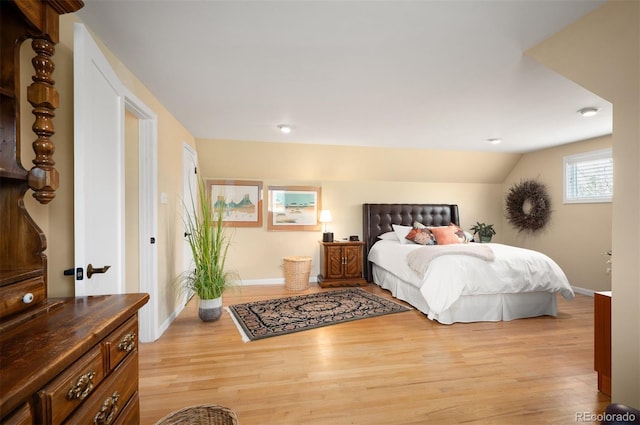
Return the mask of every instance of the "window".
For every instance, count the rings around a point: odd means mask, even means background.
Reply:
[[[582,203],[611,202],[613,193],[613,171],[612,148],[578,154],[564,157],[565,184],[564,185],[564,203]]]

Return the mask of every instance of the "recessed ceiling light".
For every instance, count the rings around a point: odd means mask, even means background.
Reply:
[[[576,111],[583,117],[591,117],[595,115],[599,112],[599,108],[593,107],[586,107]]]
[[[282,124],[277,126],[280,131],[285,134],[288,134],[292,132],[292,128],[290,125]]]
[[[502,139],[498,138],[491,138],[486,140],[491,144],[496,145],[501,143],[502,141]]]

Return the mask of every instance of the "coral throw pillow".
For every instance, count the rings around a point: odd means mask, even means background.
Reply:
[[[459,237],[455,234],[456,229],[450,225],[445,227],[432,227],[429,229],[435,237],[437,245],[457,244],[461,243]]]

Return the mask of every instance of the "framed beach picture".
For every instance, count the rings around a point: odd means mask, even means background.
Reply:
[[[272,230],[276,231],[280,230],[317,231],[321,229],[321,225],[318,219],[320,209],[321,187],[299,186],[268,186],[268,230]]]
[[[223,221],[227,226],[234,227],[262,227],[262,200],[263,196],[262,191],[263,185],[261,181],[225,180],[208,180],[207,183],[210,200],[214,209],[223,203],[224,207]]]

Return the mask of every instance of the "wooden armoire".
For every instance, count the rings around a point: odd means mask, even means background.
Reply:
[[[60,177],[55,169],[54,152],[54,116],[59,100],[53,77],[55,45],[59,40],[59,15],[74,12],[84,6],[81,0],[0,0],[0,357],[0,424],[129,424],[139,422],[138,383],[138,311],[148,300],[148,294],[132,294],[52,299],[48,297],[46,245],[45,236],[24,207],[24,196],[32,196],[43,205],[53,201]],[[20,47],[29,40],[33,50],[33,78],[27,82],[20,82]],[[21,162],[20,138],[32,139],[35,158],[29,168]],[[20,116],[20,94],[24,89],[34,116]],[[20,134],[20,120],[31,120],[33,133]]]

